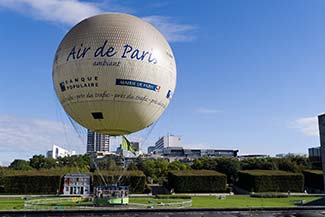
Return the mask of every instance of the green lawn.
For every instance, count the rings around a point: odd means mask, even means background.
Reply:
[[[0,198],[0,210],[8,210],[23,209],[24,207],[24,200],[20,198]]]
[[[161,208],[166,207],[167,204],[169,204],[168,207],[171,208],[175,207],[173,208],[179,207],[184,205],[179,202],[186,202],[186,201],[190,202],[190,199],[163,199],[149,198],[142,197],[140,198],[130,198],[129,201],[130,205],[140,204],[144,204],[145,206],[140,207],[143,208],[151,206],[152,206],[155,208],[159,207]],[[163,204],[164,204],[164,206],[160,206]]]
[[[304,200],[305,203],[321,198],[319,197],[294,197],[294,196],[287,198],[253,198],[249,196],[244,196],[238,195],[236,196],[228,196],[223,199],[219,199],[215,197],[192,197],[192,208],[216,208],[239,207],[289,207],[296,206],[295,204],[300,201]]]
[[[247,196],[235,195],[237,196],[228,196],[223,199],[220,199],[216,197],[210,196],[192,197],[192,208],[223,208],[246,207],[289,207],[296,206],[295,204],[300,201],[304,200],[305,203],[321,198],[319,197],[302,197],[298,196],[298,197],[294,196],[287,198],[254,198]],[[151,204],[148,202],[152,201],[155,203],[157,203],[164,200],[155,199],[151,198],[131,198],[129,203],[136,203]],[[182,200],[185,201],[187,200]]]
[[[304,200],[305,203],[315,200],[320,199],[320,197],[315,197],[311,196],[307,197],[301,196],[294,196],[287,198],[254,198],[247,196],[237,196],[227,196],[223,199],[219,199],[218,197],[209,196],[205,196],[199,197],[198,196],[192,197],[192,208],[224,208],[247,207],[289,207],[296,206],[295,204],[300,201]],[[171,203],[175,202],[188,201],[188,199],[159,199],[144,197],[138,198],[130,198],[130,203],[143,204],[146,206],[155,205],[162,203]],[[24,209],[24,200],[20,198],[0,198],[0,210],[5,210]],[[78,204],[72,201],[60,201],[53,204],[51,202],[44,206],[41,205],[39,208],[48,209],[54,209],[58,206],[64,206],[65,209],[71,209],[78,208],[78,205],[91,205],[91,202],[82,202]]]
[[[188,201],[190,199],[185,200],[179,199],[160,199],[144,197],[138,197],[136,198],[130,198],[129,201],[131,203],[149,204],[152,203],[157,204],[161,202],[166,203],[180,202],[184,201]]]

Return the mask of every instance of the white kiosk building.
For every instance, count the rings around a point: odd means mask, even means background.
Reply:
[[[86,196],[90,194],[90,180],[91,176],[88,174],[83,174],[77,173],[79,174],[67,174],[64,176],[64,180],[63,195],[66,196]]]

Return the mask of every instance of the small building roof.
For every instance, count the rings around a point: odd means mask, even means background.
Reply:
[[[67,174],[63,177],[86,177],[86,178],[90,177],[90,174],[84,173],[69,173]]]

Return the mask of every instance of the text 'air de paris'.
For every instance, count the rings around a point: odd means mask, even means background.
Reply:
[[[127,44],[123,45],[121,50],[119,50],[114,47],[109,45],[107,40],[105,40],[103,44],[99,47],[94,49],[91,48],[93,47],[84,46],[83,42],[79,46],[74,46],[70,51],[66,59],[66,61],[82,59],[88,55],[93,55],[93,57],[106,57],[110,58],[115,57],[130,59],[136,60],[139,61],[145,61],[149,63],[156,64],[158,63],[158,61],[154,55],[152,48],[150,51],[142,50],[136,48],[129,44]]]

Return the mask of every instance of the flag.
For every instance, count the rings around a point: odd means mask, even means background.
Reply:
[[[135,155],[136,153],[135,149],[132,143],[130,141],[129,142],[125,136],[122,136],[122,150],[126,150],[129,151]]]

